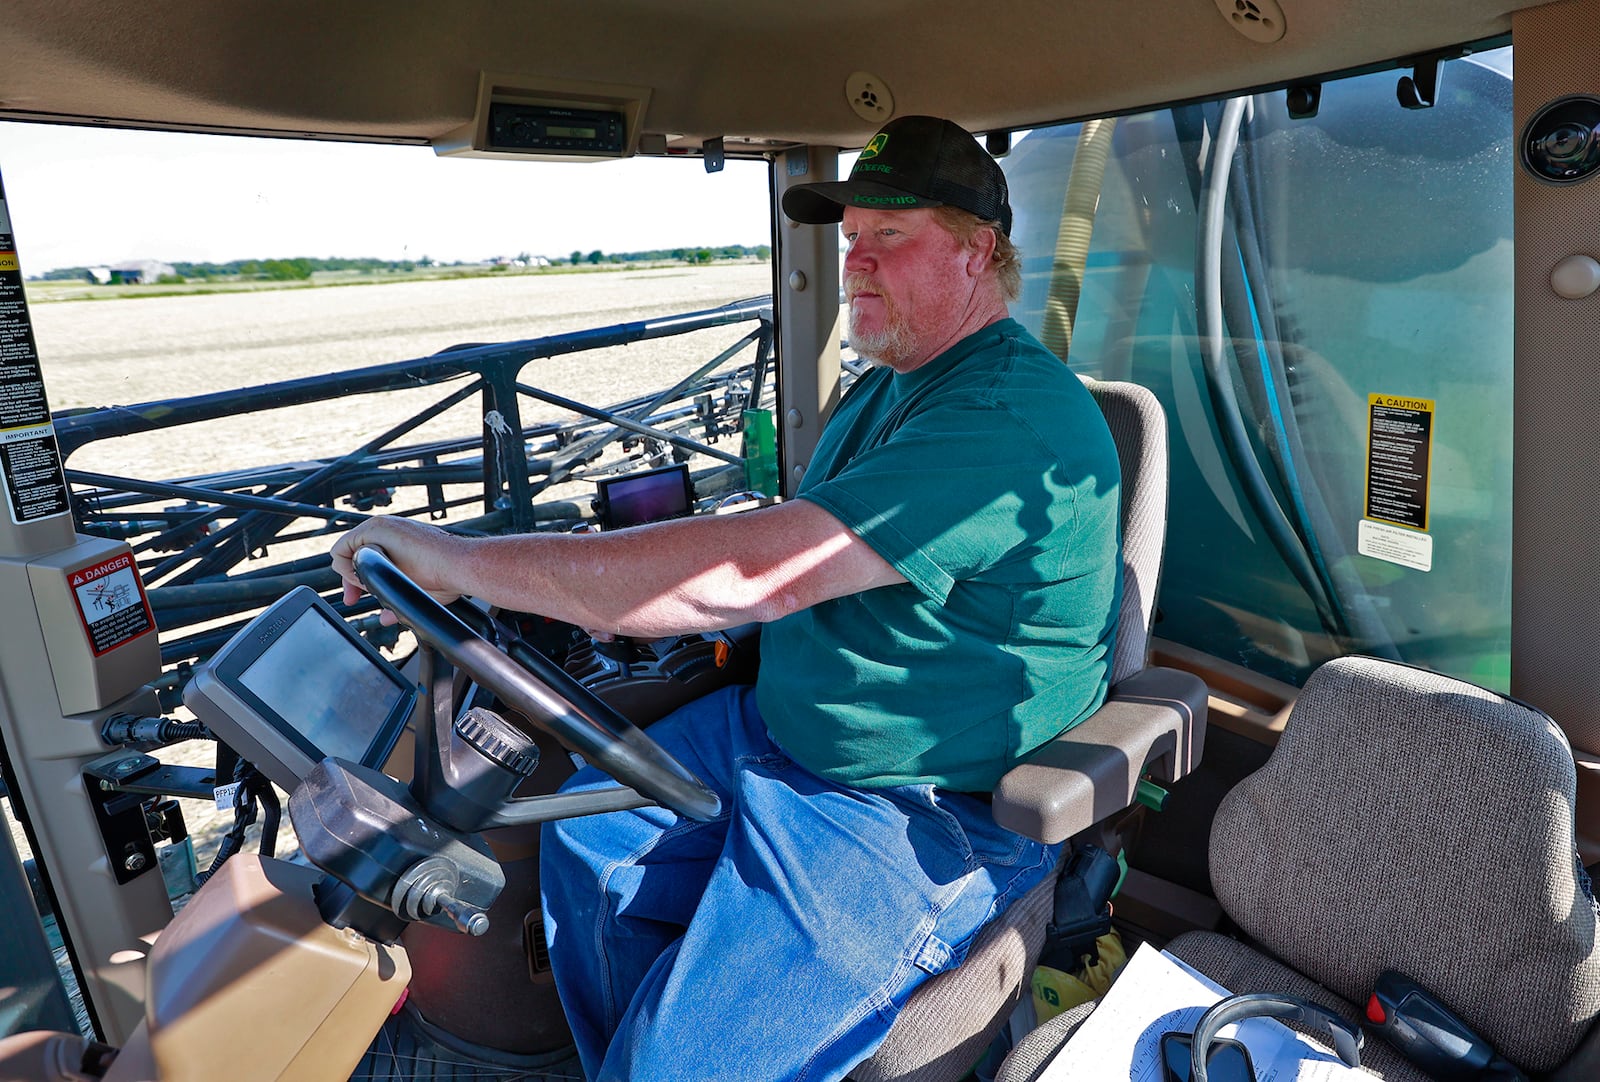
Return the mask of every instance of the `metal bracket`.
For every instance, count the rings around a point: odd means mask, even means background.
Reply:
[[[1419,60],[1414,67],[1411,75],[1400,77],[1397,86],[1397,98],[1403,107],[1409,109],[1425,109],[1435,106],[1440,80],[1440,58],[1436,56]]]
[[[96,819],[110,867],[117,882],[123,885],[159,865],[144,808],[144,797],[119,788],[121,781],[146,771],[159,764],[152,757],[136,754],[104,757],[86,765],[83,776],[84,786]]]
[[[215,800],[217,773],[207,768],[159,764],[156,768],[131,779],[124,779],[116,787],[125,792],[143,796],[175,796],[211,802]]]
[[[704,159],[704,165],[706,173],[714,173],[722,171],[725,165],[724,146],[724,139],[721,135],[704,141],[702,148]]]

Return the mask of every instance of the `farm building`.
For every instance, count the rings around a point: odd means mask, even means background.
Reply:
[[[156,260],[133,260],[114,265],[109,270],[111,284],[147,284],[157,282],[164,276],[176,276],[176,271],[172,265]]]

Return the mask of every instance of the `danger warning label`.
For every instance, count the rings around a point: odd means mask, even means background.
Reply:
[[[154,629],[155,625],[132,555],[125,553],[102,562],[68,573],[69,583],[95,656],[100,656]]]

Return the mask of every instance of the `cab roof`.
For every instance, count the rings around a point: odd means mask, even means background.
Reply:
[[[482,74],[540,81],[627,83],[651,91],[641,127],[682,152],[720,135],[734,154],[802,143],[859,147],[879,124],[853,110],[847,85],[860,72],[893,97],[893,114],[927,113],[952,117],[974,131],[1009,129],[1219,94],[1411,57],[1510,33],[1510,9],[1533,5],[1525,0],[1148,0],[1135,4],[1073,0],[786,0],[470,0],[397,4],[389,0],[164,0],[160,4],[67,0],[9,0],[0,27],[0,118],[421,143],[433,142],[473,121]],[[1282,38],[1266,43],[1258,38],[1281,24]]]

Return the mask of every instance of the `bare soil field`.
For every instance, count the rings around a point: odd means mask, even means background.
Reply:
[[[31,309],[36,341],[53,410],[139,404],[423,357],[457,344],[513,341],[706,309],[771,292],[770,265],[748,263],[580,274],[533,274],[373,285],[109,301],[37,303]],[[443,395],[439,388],[422,388],[202,423],[90,445],[70,457],[68,468],[150,478],[185,477],[246,466],[331,456],[347,452]],[[747,324],[541,361],[523,369],[522,382],[601,406],[673,384],[748,332]],[[201,869],[206,867],[230,819],[197,802],[184,802]],[[458,435],[478,430],[478,404],[470,400],[423,430],[424,435]],[[168,761],[209,764],[210,746],[194,742],[162,754]],[[559,418],[562,410],[525,401],[524,422]],[[285,821],[280,849],[292,843]]]
[[[118,301],[35,304],[32,311],[36,340],[53,409],[129,405],[423,357],[459,344],[515,341],[704,309],[771,292],[769,264],[751,263],[583,274],[539,274]],[[155,477],[181,476],[346,451],[440,396],[426,390],[349,398],[327,406],[256,414],[246,423],[217,420],[86,447],[69,458],[69,468]],[[729,328],[540,361],[524,369],[523,381],[561,395],[600,405],[671,383],[739,338],[748,328]],[[457,419],[436,431],[463,431]],[[530,403],[525,420],[541,417]]]

